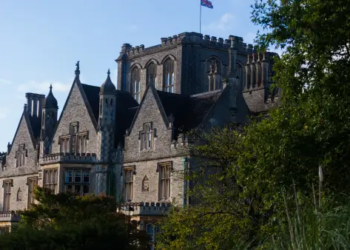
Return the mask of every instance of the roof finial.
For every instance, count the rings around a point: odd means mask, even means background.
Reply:
[[[76,66],[76,70],[75,71],[76,77],[79,77],[80,73],[80,70],[79,61],[77,61]]]
[[[107,74],[109,77],[110,75],[110,69],[108,69]]]
[[[49,86],[50,89],[50,92],[52,92],[52,84],[50,84],[50,88]]]

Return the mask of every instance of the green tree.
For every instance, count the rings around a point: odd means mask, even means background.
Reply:
[[[99,196],[100,197],[88,196],[81,197],[63,193],[55,195],[41,188],[37,188],[34,194],[39,204],[34,204],[32,209],[22,212],[22,217],[18,226],[14,228],[12,232],[8,234],[0,235],[0,249],[9,250],[30,250],[51,249],[55,250],[102,249],[147,249],[148,239],[145,233],[138,231],[135,225],[131,224],[126,216],[116,213],[116,204],[113,197]]]
[[[221,170],[210,175],[190,174],[185,175],[192,181],[195,177],[193,191],[189,193],[196,201],[196,205],[177,212],[172,212],[163,224],[159,243],[162,249],[230,249],[240,240],[255,244],[263,242],[266,235],[278,234],[282,227],[288,224],[284,209],[288,207],[292,217],[297,203],[301,206],[310,202],[314,193],[318,202],[324,195],[335,196],[350,191],[349,173],[350,151],[350,60],[350,0],[256,0],[252,12],[252,21],[262,27],[262,33],[257,34],[257,43],[260,51],[264,51],[273,46],[284,49],[280,59],[276,58],[274,68],[276,75],[273,80],[282,91],[282,95],[279,107],[269,112],[269,119],[252,119],[243,132],[238,133],[224,129],[211,133],[206,145],[200,143],[194,147],[194,153],[198,153],[208,162],[198,164],[204,168],[219,166]],[[321,184],[320,192],[312,192]]]

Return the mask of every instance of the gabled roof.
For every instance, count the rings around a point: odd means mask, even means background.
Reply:
[[[23,111],[19,122],[14,136],[12,140],[11,145],[13,145],[19,130],[22,120],[27,123],[26,124],[28,129],[28,132],[31,138],[33,147],[35,148],[36,143],[36,139],[39,138],[40,134],[41,124],[41,119],[38,117],[30,117],[28,113],[26,107],[25,107]],[[11,147],[11,151],[12,149],[14,147]]]
[[[182,132],[186,132],[199,126],[200,126],[203,121],[217,101],[220,96],[221,96],[222,90],[218,90],[195,95],[191,96],[187,96],[176,94],[159,91],[157,91],[160,100],[165,112],[168,117],[171,115],[174,117],[174,122],[175,134]]]
[[[98,121],[99,113],[99,97],[100,87],[85,84],[81,84],[88,102],[92,111],[94,117],[96,121]]]
[[[144,95],[139,107],[135,113],[135,115],[131,124],[129,134],[140,111],[147,93],[148,93],[149,89],[153,92],[154,96],[164,120],[167,125],[169,121],[169,117],[173,116],[174,120],[175,137],[180,133],[189,131],[200,126],[215,105],[224,90],[220,90],[208,92],[191,96],[171,93],[160,91],[155,90],[154,85],[149,85],[146,90],[146,94]]]
[[[116,96],[116,122],[115,127],[116,125],[115,136],[115,146],[118,146],[119,143],[123,143],[125,141],[123,140],[126,130],[129,128],[137,110],[138,104],[134,98],[127,92],[116,90],[115,94]],[[82,88],[84,92],[88,103],[91,109],[95,119],[98,123],[99,113],[99,104],[100,96],[99,98],[101,87],[93,86],[85,84],[81,84]]]

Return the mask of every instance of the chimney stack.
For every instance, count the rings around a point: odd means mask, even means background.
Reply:
[[[45,98],[45,95],[38,94],[34,93],[26,93],[27,103],[27,111],[30,117],[40,117],[41,115],[42,109],[42,105]]]

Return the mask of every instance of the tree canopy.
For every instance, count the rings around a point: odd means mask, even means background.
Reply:
[[[64,193],[58,194],[52,194],[47,190],[38,187],[35,192],[35,196],[38,203],[33,205],[32,209],[22,212],[21,219],[18,226],[13,228],[12,233],[0,235],[0,249],[9,250],[42,250],[51,249],[55,250],[102,249],[147,249],[148,242],[148,238],[145,233],[137,230],[136,226],[131,223],[125,215],[116,213],[116,204],[114,198],[105,196],[84,196],[82,197]]]
[[[159,241],[160,249],[237,249],[237,243],[242,241],[253,246],[261,245],[267,235],[277,234],[287,222],[285,215],[286,207],[293,208],[296,204],[305,205],[315,200],[321,200],[325,197],[335,197],[350,191],[349,173],[350,151],[350,97],[350,28],[350,0],[257,0],[252,7],[252,21],[262,28],[256,40],[258,50],[265,51],[272,46],[285,50],[279,58],[275,58],[274,70],[276,74],[273,80],[282,91],[281,103],[278,107],[270,111],[267,119],[251,119],[250,123],[242,130],[229,126],[204,133],[200,136],[198,145],[193,146],[194,155],[206,159],[198,164],[205,170],[216,168],[220,170],[205,174],[200,170],[185,175],[193,184],[193,188],[189,195],[196,201],[194,205],[172,213],[164,220]],[[314,192],[319,187],[322,192]]]

